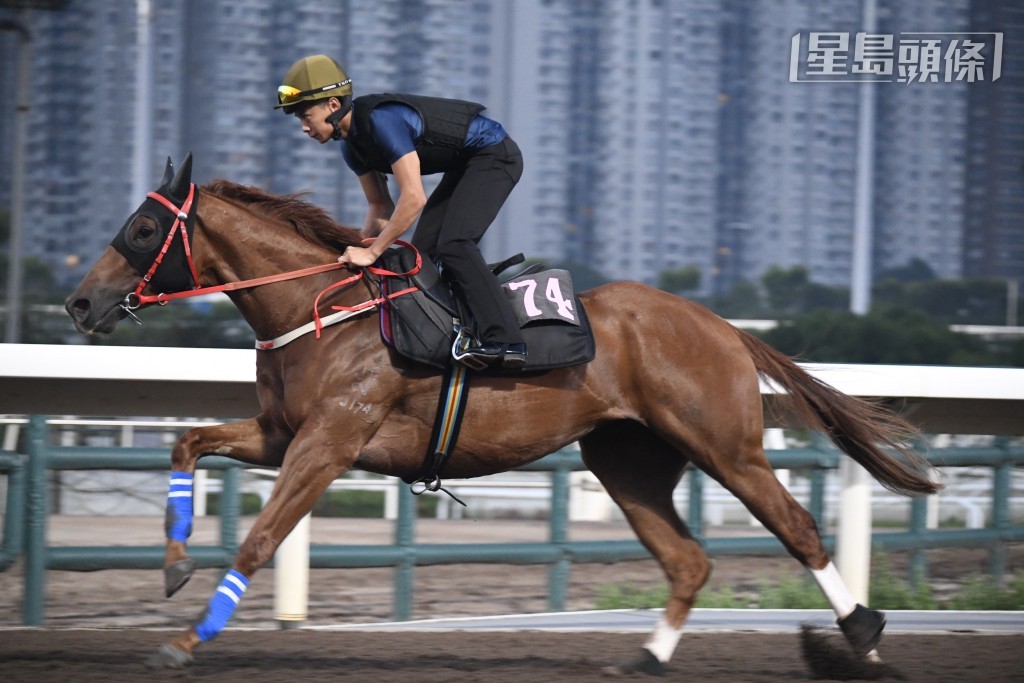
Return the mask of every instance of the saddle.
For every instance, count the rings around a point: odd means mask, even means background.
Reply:
[[[475,337],[473,321],[455,285],[430,259],[423,258],[420,269],[416,269],[417,253],[411,248],[393,247],[387,250],[377,264],[384,270],[407,275],[382,276],[378,283],[384,297],[412,288],[413,292],[387,299],[381,308],[380,329],[383,342],[401,356],[440,369],[450,369],[454,362],[453,351],[469,345]],[[489,367],[478,370],[485,374],[504,375],[547,370],[587,363],[594,358],[596,350],[592,330],[585,311],[572,289],[571,277],[568,271],[557,269],[536,271],[527,269],[501,286],[515,313],[528,348],[527,364],[522,368],[512,369]],[[496,274],[523,261],[521,254],[491,268]]]

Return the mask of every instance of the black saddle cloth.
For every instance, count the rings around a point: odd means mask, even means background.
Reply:
[[[569,273],[563,270],[548,270],[515,278],[502,285],[517,315],[528,350],[527,364],[521,369],[509,370],[496,367],[481,371],[485,374],[515,374],[559,368],[590,362],[596,351],[592,330],[585,311],[572,289]],[[406,358],[441,369],[449,368],[453,362],[451,350],[457,333],[456,322],[465,306],[460,306],[451,288],[430,260],[424,257],[420,270],[412,276],[381,276],[381,290],[387,296],[415,286],[416,291],[389,299],[381,306],[380,327],[383,342]],[[378,267],[396,273],[404,273],[415,269],[416,254],[409,248],[392,247],[381,258]],[[472,321],[461,320],[464,325]]]

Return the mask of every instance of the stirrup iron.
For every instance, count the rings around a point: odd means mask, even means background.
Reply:
[[[465,326],[460,325],[452,345],[451,355],[454,361],[469,368],[469,369],[479,371],[487,369],[490,364],[464,351],[474,343],[472,337],[466,330]]]

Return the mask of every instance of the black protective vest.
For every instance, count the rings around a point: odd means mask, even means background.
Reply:
[[[416,151],[420,159],[421,173],[425,175],[449,170],[462,162],[465,139],[471,122],[485,107],[481,104],[460,100],[401,94],[378,94],[359,97],[353,100],[353,113],[354,131],[351,127],[345,142],[355,154],[367,167],[385,173],[391,173],[390,162],[372,142],[372,126],[370,115],[374,108],[385,102],[398,102],[411,107],[417,112],[423,122],[423,133],[416,142]]]

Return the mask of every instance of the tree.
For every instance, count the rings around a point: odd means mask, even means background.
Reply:
[[[877,281],[892,280],[903,283],[931,281],[937,279],[933,269],[922,259],[915,257],[905,264],[901,266],[894,267],[881,272],[877,277]]]
[[[769,310],[777,315],[791,314],[804,310],[805,297],[809,279],[809,270],[803,266],[796,266],[789,269],[773,267],[766,271],[762,278],[762,282],[766,293]]]
[[[818,362],[950,365],[970,365],[1010,364],[1011,357],[991,353],[980,338],[950,331],[946,325],[922,311],[902,308],[873,309],[868,315],[859,316],[849,312],[837,312],[820,310],[800,315],[761,335],[766,342],[785,353]]]
[[[709,308],[722,317],[731,318],[738,318],[755,319],[764,317],[765,311],[761,301],[761,296],[757,286],[745,279],[736,283],[727,293],[713,297],[708,303]]]
[[[986,278],[974,278],[959,280],[936,280],[905,282],[890,278],[879,283],[872,289],[875,307],[899,307],[920,309],[948,324],[1003,324],[1005,320],[1007,290],[1006,281]]]
[[[27,343],[64,343],[73,329],[71,322],[61,305],[66,294],[57,285],[51,266],[38,258],[30,257],[23,259],[21,308],[20,325],[21,330],[20,341]],[[0,258],[0,298],[6,306],[8,267],[8,258],[4,253]]]
[[[787,269],[775,267],[768,270],[762,278],[768,302],[769,314],[778,317],[784,317],[817,309],[844,310],[848,307],[849,294],[847,289],[831,287],[810,281],[808,269],[802,265]]]
[[[675,294],[681,294],[685,292],[690,292],[699,289],[701,282],[701,272],[699,268],[695,266],[686,266],[686,267],[675,269],[667,269],[660,272],[658,276],[656,285],[658,289]]]
[[[848,310],[850,299],[849,288],[840,287],[832,287],[809,281],[805,295],[805,304],[807,310],[823,309],[837,311]]]

